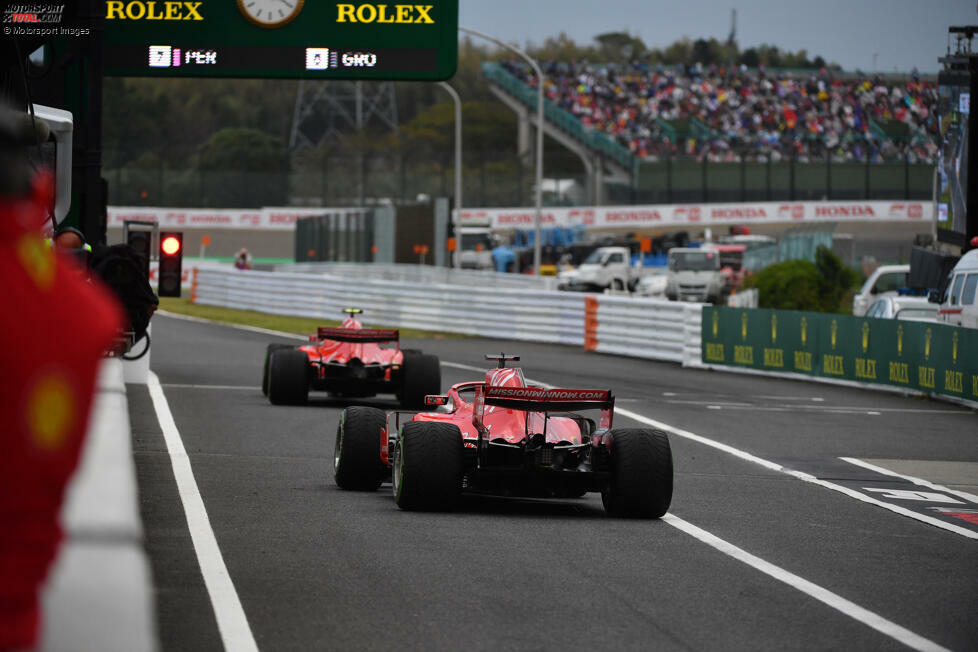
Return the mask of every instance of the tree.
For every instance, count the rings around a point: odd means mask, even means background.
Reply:
[[[633,37],[627,32],[609,32],[593,37],[600,47],[600,54],[604,60],[611,62],[625,62],[645,57],[647,53],[647,48],[640,38]]]
[[[761,64],[760,56],[757,49],[752,47],[744,51],[739,58],[738,62],[751,68],[756,68]]]
[[[843,297],[859,280],[858,274],[847,266],[830,250],[823,245],[816,249],[815,263],[805,260],[789,260],[769,266],[745,280],[744,288],[757,288],[759,292],[759,307],[786,310],[803,310],[819,312],[839,312]]]
[[[701,38],[693,42],[692,53],[692,63],[699,63],[707,65],[721,62],[720,45],[714,38],[707,40]]]
[[[209,138],[199,149],[199,170],[206,174],[203,185],[205,186],[204,201],[207,205],[223,207],[258,207],[266,205],[282,205],[286,200],[287,190],[288,156],[282,141],[259,130],[243,128],[227,128],[219,131]]]

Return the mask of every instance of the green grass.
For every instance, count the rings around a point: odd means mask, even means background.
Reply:
[[[288,316],[191,303],[189,298],[160,298],[160,310],[199,318],[217,322],[258,327],[282,332],[306,335],[315,333],[319,326],[337,326],[341,324],[341,320],[318,319],[294,316]],[[467,337],[460,334],[429,332],[411,329],[399,329],[401,338],[431,338],[438,339]],[[385,325],[374,324],[365,319],[365,325],[372,327],[385,327]]]

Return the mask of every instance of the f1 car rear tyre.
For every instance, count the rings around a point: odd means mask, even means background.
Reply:
[[[266,397],[268,394],[269,370],[272,353],[278,350],[293,348],[293,345],[283,344],[269,344],[267,346],[263,365],[262,388],[262,392]]]
[[[351,406],[342,411],[337,429],[334,452],[334,479],[337,485],[344,489],[374,491],[381,485],[387,470],[380,457],[381,430],[385,427],[386,419],[385,411],[375,408],[360,406]]]
[[[393,460],[392,481],[395,502],[401,509],[419,511],[446,511],[454,508],[460,497],[464,467],[462,440],[459,428],[453,424],[426,422],[408,422],[403,427]]]
[[[440,364],[437,356],[423,354],[419,352],[405,351],[401,376],[402,384],[397,396],[403,407],[410,409],[423,409],[425,396],[431,394],[439,394],[441,390]]]
[[[652,429],[616,429],[611,432],[611,476],[609,484],[602,492],[602,500],[607,513],[612,516],[630,518],[659,518],[666,513],[671,502],[673,486],[673,468],[670,444],[666,433]]]
[[[308,397],[309,383],[308,375],[309,371],[308,357],[304,351],[293,348],[274,351],[271,356],[269,372],[268,397],[272,404],[279,405],[297,405],[305,403]]]

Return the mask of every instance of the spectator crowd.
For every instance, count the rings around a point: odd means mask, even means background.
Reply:
[[[558,62],[545,65],[545,94],[551,102],[576,116],[584,125],[610,134],[637,156],[650,161],[685,155],[716,162],[806,160],[830,158],[837,162],[855,160],[929,162],[937,159],[937,87],[914,72],[905,82],[889,82],[878,76],[844,74],[823,69],[807,74],[770,73],[763,67],[697,65],[666,68],[643,63],[602,65]],[[535,89],[536,77],[525,63],[505,62],[504,68]],[[881,135],[876,127],[896,126],[888,137]]]

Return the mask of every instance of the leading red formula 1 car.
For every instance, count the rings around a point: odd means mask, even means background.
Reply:
[[[658,518],[665,514],[672,500],[673,468],[669,439],[664,432],[648,429],[612,429],[614,398],[610,390],[586,389],[552,389],[528,386],[520,368],[506,368],[505,363],[520,357],[502,354],[485,356],[498,362],[498,367],[487,371],[484,380],[455,384],[446,395],[428,395],[425,402],[437,410],[407,416],[402,412],[385,412],[371,407],[348,407],[341,415],[335,441],[334,476],[337,485],[346,489],[374,490],[390,478],[396,504],[406,510],[447,510],[456,504],[462,492],[531,497],[577,497],[589,491],[601,493],[605,510],[612,516]],[[588,410],[600,410],[599,422],[576,413]]]
[[[310,343],[302,346],[271,344],[267,346],[261,390],[273,404],[301,404],[306,402],[310,390],[323,391],[342,397],[370,397],[380,393],[393,393],[404,407],[422,407],[426,395],[440,392],[441,382],[439,361],[436,356],[423,354],[419,351],[399,348],[399,331],[392,329],[365,329],[357,317],[363,310],[347,307],[344,311],[348,316],[340,328],[322,327],[309,337]]]

